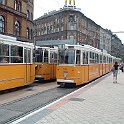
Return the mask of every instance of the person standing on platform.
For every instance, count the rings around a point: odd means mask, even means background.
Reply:
[[[120,68],[123,73],[124,71],[124,63],[121,63],[121,67]]]
[[[116,61],[113,67],[113,83],[117,83],[117,79],[118,71],[119,66],[117,62]]]

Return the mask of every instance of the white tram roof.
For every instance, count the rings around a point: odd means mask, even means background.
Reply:
[[[102,51],[89,45],[73,45],[65,44],[65,48],[68,48],[66,47],[79,50],[90,51],[97,53],[102,53]]]
[[[87,50],[92,51],[96,53],[102,53],[102,51],[92,46],[88,45],[82,45],[86,48],[84,49],[89,49]]]
[[[65,48],[75,49],[80,50],[82,50],[90,52],[90,51],[95,53],[102,54],[106,56],[114,58],[115,57],[113,57],[105,51],[102,51],[92,46],[83,44],[84,45],[73,45],[65,44]]]
[[[116,58],[116,60],[121,61],[123,59],[119,58]]]
[[[0,45],[2,43],[10,45],[14,45],[24,47],[30,48],[34,48],[34,47],[33,43],[24,42],[20,41],[17,41],[16,38],[8,36],[2,36],[2,38],[0,34]]]
[[[52,47],[54,48],[48,47],[35,46],[36,50],[39,49],[51,51],[58,51],[58,47]]]
[[[35,46],[36,49],[43,49],[46,50],[44,49],[49,50],[50,48],[51,47],[47,47]]]
[[[15,40],[16,42],[17,38],[15,37],[9,36],[0,34],[0,40],[2,38],[8,40]]]

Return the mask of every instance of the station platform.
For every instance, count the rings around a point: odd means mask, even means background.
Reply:
[[[86,86],[85,86],[62,98],[32,113],[12,123],[13,124],[124,124],[124,73],[120,72],[119,71],[118,77],[118,81],[117,83],[113,83],[113,77],[112,73],[110,73],[92,82]]]

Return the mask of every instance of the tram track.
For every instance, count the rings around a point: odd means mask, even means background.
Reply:
[[[20,118],[25,116],[26,115],[47,105],[68,94],[78,89],[80,87],[72,88],[66,88],[54,87],[56,88],[49,89],[39,92],[35,94],[34,94],[24,97],[8,102],[0,105],[0,124],[9,124],[14,121]]]
[[[43,107],[44,107],[66,95],[78,89],[85,85],[81,85],[77,87],[71,88],[65,88],[57,87],[57,85],[51,88],[45,89],[47,90],[42,90],[41,92],[37,92],[37,93],[20,98],[6,103],[0,105],[0,124],[9,124],[29,114]],[[96,82],[90,83],[92,84],[88,86],[90,87],[98,83],[112,73],[109,73],[99,78],[97,79],[99,80],[93,80]],[[24,90],[30,90],[30,88],[28,88]],[[55,81],[54,83],[56,83]]]

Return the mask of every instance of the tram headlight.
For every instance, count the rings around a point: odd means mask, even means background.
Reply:
[[[63,74],[64,78],[66,78],[68,74],[68,72],[64,71]]]

